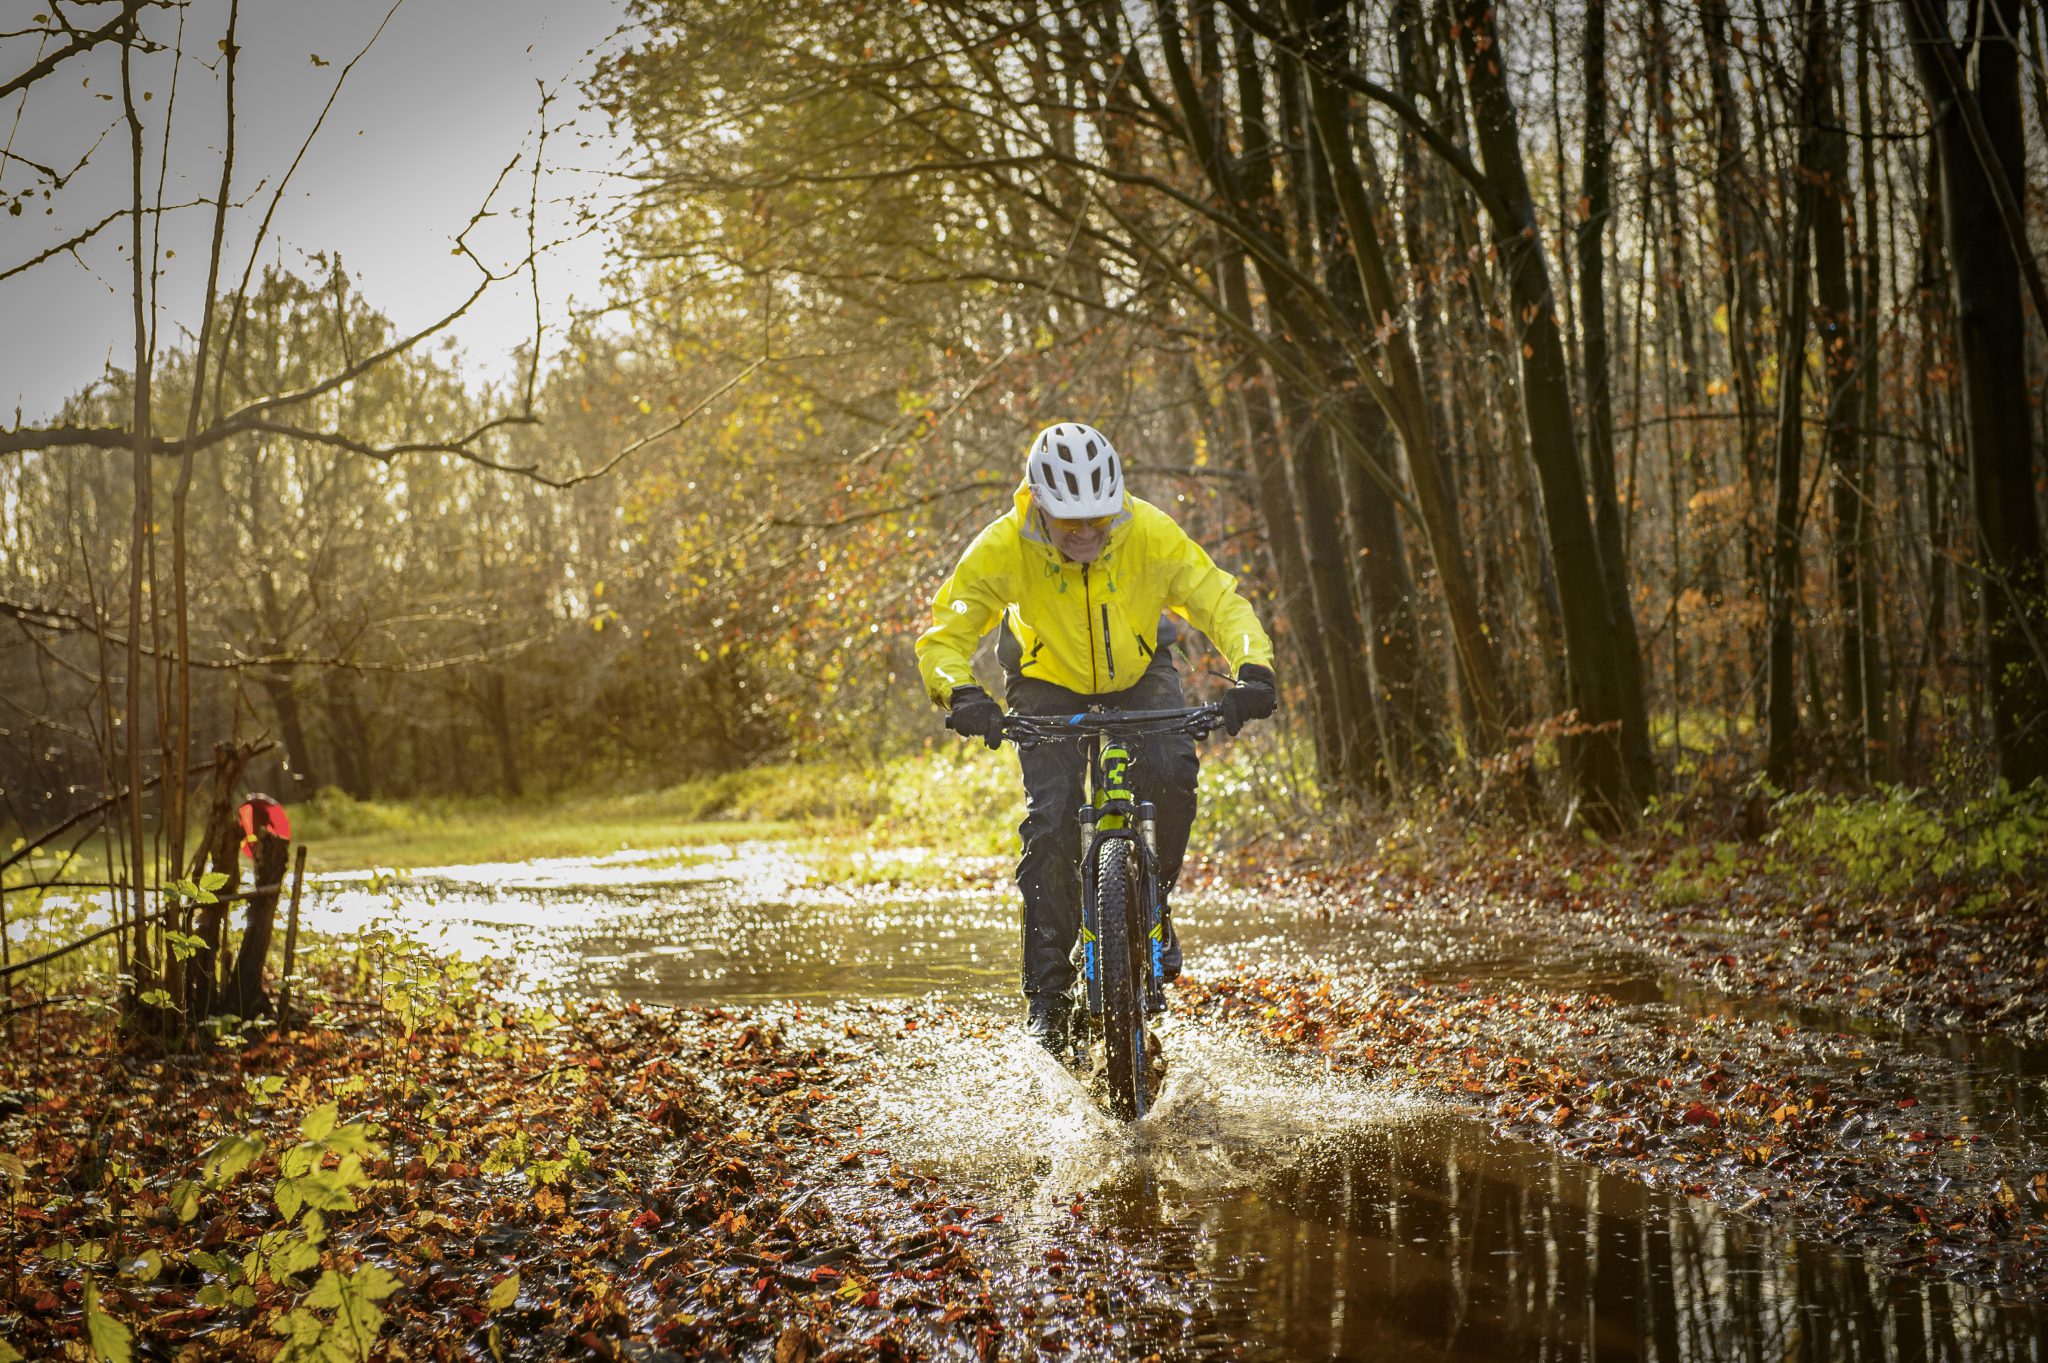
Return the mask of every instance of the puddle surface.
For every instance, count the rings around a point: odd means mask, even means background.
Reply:
[[[811,884],[803,861],[770,843],[658,855],[442,869],[374,888],[361,877],[331,877],[318,886],[313,925],[335,932],[393,920],[430,942],[514,960],[524,986],[540,993],[616,995],[659,1004],[784,1004],[849,1011],[934,996],[963,1010],[968,1024],[885,1033],[875,1082],[861,1097],[876,1136],[899,1160],[976,1190],[985,1205],[1005,1207],[1022,1263],[1078,1234],[1108,1239],[1160,1310],[1184,1317],[1188,1353],[1254,1359],[2048,1359],[2048,1311],[2006,1305],[1987,1292],[1887,1275],[1880,1264],[1548,1152],[1490,1136],[1483,1124],[1421,1104],[1389,1086],[1169,1020],[1169,1078],[1156,1110],[1133,1130],[1112,1122],[1015,1028],[1016,908],[1006,883],[975,891],[848,891]],[[1241,961],[1606,992],[1642,1010],[1758,1012],[1677,983],[1624,956],[1578,956],[1419,914],[1343,923],[1288,902],[1227,894],[1176,904],[1193,971]],[[1948,1038],[1912,1042],[1947,1067],[1959,1104],[2037,1105],[2040,1068]]]

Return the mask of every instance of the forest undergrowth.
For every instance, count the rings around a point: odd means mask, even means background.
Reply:
[[[1605,839],[1458,816],[1442,808],[1374,821],[1327,825],[1313,837],[1259,840],[1210,855],[1192,873],[1206,884],[1315,893],[1336,913],[1397,913],[1418,906],[1462,915],[1542,938],[1637,952],[1705,987],[1733,995],[1766,994],[1795,1004],[1912,1027],[1966,1028],[2048,1040],[2048,790],[1959,797],[1901,787],[1833,796],[1803,794],[1771,800],[1752,793],[1653,814],[1625,838]]]
[[[500,1360],[729,1358],[763,1350],[779,1361],[1015,1356],[1048,1339],[1078,1346],[1147,1317],[1142,1292],[1088,1241],[1048,1253],[1018,1248],[1001,1212],[984,1209],[862,1139],[859,1097],[879,1035],[947,1021],[909,1008],[811,1017],[599,1003],[514,1011],[460,970],[419,993],[366,1001],[343,979],[320,1018],[283,1030],[258,1029],[197,1055],[132,1054],[93,1011],[69,1006],[33,1014],[0,1070],[0,1161],[11,1193],[0,1307],[0,1359]],[[1171,1313],[1141,1325],[1168,1355],[1191,1323]],[[1062,1302],[1058,1320],[1037,1319],[1046,1300]],[[1032,1289],[996,1291],[998,1275]]]

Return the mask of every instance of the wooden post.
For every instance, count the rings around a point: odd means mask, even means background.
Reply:
[[[303,878],[307,853],[306,845],[300,844],[295,850],[292,882],[277,1014],[277,1020],[280,1030],[288,1026],[288,1014],[291,997]]]

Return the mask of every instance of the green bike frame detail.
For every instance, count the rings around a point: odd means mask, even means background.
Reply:
[[[1091,758],[1092,795],[1082,815],[1090,834],[1085,843],[1082,868],[1083,906],[1081,932],[1088,1013],[1099,1017],[1103,1009],[1099,942],[1097,869],[1101,844],[1109,838],[1123,838],[1132,844],[1148,911],[1148,945],[1155,981],[1162,974],[1163,926],[1159,920],[1154,850],[1137,833],[1140,805],[1129,781],[1133,755],[1122,739],[1105,738]]]

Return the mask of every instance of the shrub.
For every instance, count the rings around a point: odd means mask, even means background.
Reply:
[[[1832,875],[1849,890],[1894,895],[1932,881],[1976,890],[1969,907],[1987,907],[2003,898],[2005,881],[2048,864],[2048,786],[2039,783],[2016,793],[2001,784],[1992,794],[1944,806],[1929,791],[1888,785],[1860,798],[1799,793],[1781,798],[1773,807],[1777,827],[1767,841],[1794,864]]]

